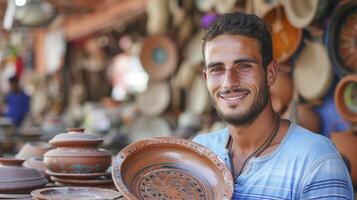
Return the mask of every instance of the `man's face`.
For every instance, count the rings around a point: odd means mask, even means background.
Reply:
[[[238,125],[248,124],[254,121],[266,106],[268,102],[269,92],[266,75],[262,65],[262,57],[260,51],[260,44],[255,39],[238,35],[220,35],[211,40],[206,43],[205,54],[204,53],[206,64],[204,72],[204,76],[208,90],[211,96],[214,105],[221,118],[229,124]]]

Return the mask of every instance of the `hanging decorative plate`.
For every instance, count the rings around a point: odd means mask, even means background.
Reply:
[[[140,60],[145,70],[149,75],[150,79],[157,80],[164,80],[174,73],[176,69],[178,60],[178,52],[175,44],[169,37],[165,36],[161,36],[155,35],[157,36],[151,36],[145,39],[140,54]]]
[[[342,78],[336,87],[335,92],[335,101],[336,107],[339,112],[343,118],[352,123],[357,123],[357,74],[353,74],[355,75],[349,75]]]
[[[344,76],[344,75],[357,72],[357,1],[343,1],[336,9],[329,23],[327,33],[327,47],[330,58],[336,72],[340,76]]]
[[[312,101],[317,100],[321,98],[326,94],[332,83],[333,79],[333,73],[326,49],[321,42],[306,42],[306,44],[302,50],[299,56],[296,60],[296,64],[294,70],[294,84],[297,90],[302,97],[308,101]]]
[[[298,29],[291,25],[286,16],[282,6],[275,6],[266,13],[263,18],[267,23],[271,25],[272,29],[273,51],[273,57],[282,63],[288,59],[295,53],[299,46],[302,38],[302,29]]]
[[[285,0],[282,2],[286,13],[290,23],[294,26],[298,28],[303,28],[307,26],[315,20],[316,20],[322,17],[326,10],[329,4],[329,0],[305,0],[301,1],[291,0]]]
[[[231,173],[223,161],[216,155],[203,146],[188,140],[177,138],[164,137],[144,140],[133,143],[118,153],[113,164],[112,172],[115,185],[125,198],[133,200],[144,199],[175,199],[191,199],[200,200],[231,199],[233,191],[233,181]]]

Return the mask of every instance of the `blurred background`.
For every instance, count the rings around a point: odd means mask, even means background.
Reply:
[[[352,132],[357,113],[357,2],[353,0],[149,0],[0,0],[0,86],[1,114],[0,125],[0,155],[14,154],[28,141],[47,141],[70,127],[81,127],[104,138],[104,146],[115,154],[130,143],[144,138],[158,136],[172,136],[191,138],[195,135],[224,127],[211,105],[202,76],[202,61],[201,42],[202,32],[220,15],[234,10],[258,15],[271,25],[275,58],[279,61],[280,72],[276,83],[271,89],[274,109],[284,117],[327,137],[340,132]],[[337,91],[336,86],[346,77],[350,77]],[[356,146],[356,140],[353,136],[354,142],[351,146]]]

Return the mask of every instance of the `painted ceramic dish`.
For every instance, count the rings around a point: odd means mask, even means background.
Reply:
[[[357,39],[357,1],[342,1],[333,14],[331,19],[328,25],[327,36],[327,47],[330,58],[335,70],[339,76],[343,76],[347,74],[356,73],[357,71],[357,45],[356,47]]]
[[[61,200],[65,199],[68,200],[83,199],[90,200],[103,199],[112,200],[120,198],[122,195],[118,192],[112,190],[89,187],[56,187],[52,188],[48,188],[40,189],[31,192],[31,194],[34,199],[43,200]]]
[[[145,70],[149,75],[150,79],[160,81],[164,80],[168,78],[175,72],[177,66],[178,60],[178,52],[175,44],[169,37],[156,35],[157,36],[151,36],[145,39],[140,54],[140,60]]]
[[[122,193],[124,197],[132,200],[141,199],[157,199],[158,196],[162,199],[203,199],[207,200],[220,199],[231,199],[233,191],[233,181],[231,173],[223,161],[215,154],[206,148],[189,140],[179,138],[165,137],[137,141],[128,146],[118,153],[113,163],[112,170],[114,182],[118,190]]]

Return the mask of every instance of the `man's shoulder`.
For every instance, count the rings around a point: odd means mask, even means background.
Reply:
[[[319,157],[327,154],[339,156],[339,155],[334,145],[330,139],[324,136],[306,129],[300,126],[295,124],[290,131],[293,131],[289,135],[285,145],[288,147],[292,147],[294,148],[296,153],[301,155],[305,153],[308,154],[313,157]]]
[[[194,139],[193,137],[193,141],[202,145],[206,147],[215,152],[215,153],[220,155],[225,148],[226,143],[228,138],[228,132],[227,128],[226,128],[212,132],[199,134]]]

